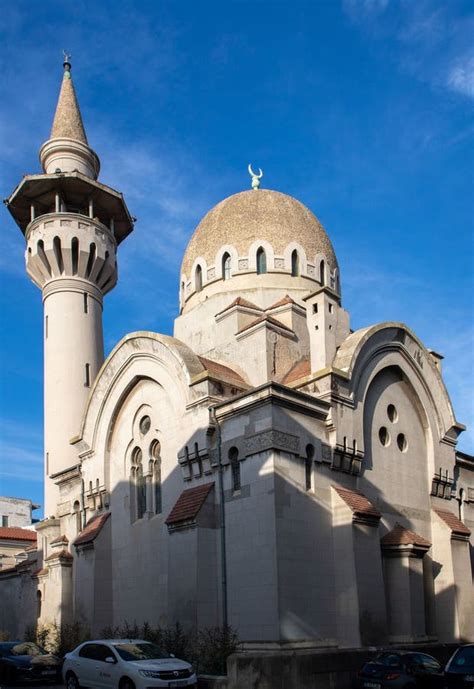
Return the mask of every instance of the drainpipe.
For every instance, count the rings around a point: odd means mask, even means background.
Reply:
[[[227,575],[226,552],[226,538],[225,515],[224,490],[223,479],[222,450],[222,446],[221,429],[215,411],[215,407],[210,407],[209,409],[212,418],[216,426],[217,434],[218,477],[220,508],[220,524],[221,546],[221,576],[222,598],[222,613],[223,625],[226,629],[228,625],[227,592]]]

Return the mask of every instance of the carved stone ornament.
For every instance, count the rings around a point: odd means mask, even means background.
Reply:
[[[299,450],[300,442],[299,438],[290,434],[274,430],[268,430],[246,438],[244,442],[244,451],[246,456],[270,449],[276,449],[291,452],[295,454],[299,454]]]
[[[284,269],[285,267],[285,262],[283,258],[275,258],[274,261],[274,265],[275,269]]]
[[[212,280],[215,278],[216,274],[215,268],[210,268],[207,272],[207,278],[208,280]]]
[[[238,269],[241,270],[247,270],[249,265],[247,257],[243,259],[239,259],[238,262]]]

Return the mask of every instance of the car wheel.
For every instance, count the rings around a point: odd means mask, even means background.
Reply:
[[[68,672],[66,676],[66,688],[69,689],[79,689],[80,687],[78,680],[76,676],[73,672]]]
[[[125,677],[120,680],[119,687],[119,689],[135,689],[135,685],[133,681],[129,678]]]

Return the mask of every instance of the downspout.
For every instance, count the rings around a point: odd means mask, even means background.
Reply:
[[[227,590],[227,574],[226,551],[226,535],[225,512],[223,476],[222,453],[222,446],[221,429],[215,411],[215,407],[210,407],[209,409],[212,418],[216,426],[217,432],[217,447],[218,469],[218,478],[220,509],[220,524],[221,546],[221,584],[222,606],[222,614],[223,626],[227,629],[228,623]]]

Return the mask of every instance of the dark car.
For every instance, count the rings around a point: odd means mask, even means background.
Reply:
[[[459,647],[454,653],[446,665],[443,686],[449,689],[456,687],[461,687],[464,689],[474,689],[474,644],[470,644]]]
[[[366,663],[359,672],[353,684],[355,689],[441,689],[443,677],[442,667],[436,659],[429,655],[418,652],[399,650],[379,653],[374,659]]]
[[[62,661],[57,657],[48,653],[33,642],[13,641],[11,642],[0,642],[0,681],[8,685],[23,682],[36,681],[51,682],[62,681],[61,674]]]

